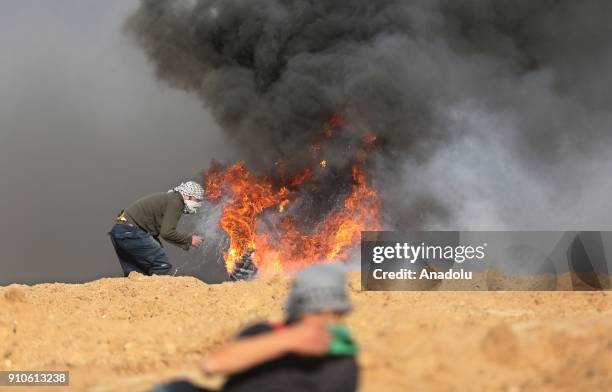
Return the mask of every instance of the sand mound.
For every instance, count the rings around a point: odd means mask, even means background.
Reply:
[[[350,285],[356,311],[347,319],[362,347],[359,359],[363,369],[362,391],[446,390],[543,391],[609,390],[612,381],[612,292],[360,292],[358,277],[353,275]],[[189,277],[149,277],[133,275],[128,278],[104,279],[81,285],[45,284],[31,287],[14,285],[0,289],[0,370],[71,370],[71,387],[67,390],[101,392],[106,391],[145,391],[155,383],[175,377],[187,377],[206,385],[217,385],[221,380],[203,378],[198,371],[198,362],[206,350],[227,340],[242,326],[256,319],[280,319],[288,281],[283,279],[210,285]]]
[[[24,291],[18,287],[14,286],[10,286],[4,290],[4,297],[7,302],[11,303],[22,302],[20,303],[26,302],[26,297]]]

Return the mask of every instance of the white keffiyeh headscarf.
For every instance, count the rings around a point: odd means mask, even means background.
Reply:
[[[183,197],[188,196],[194,197],[200,200],[204,199],[204,190],[202,186],[198,183],[194,181],[190,181],[179,184],[181,185],[169,190],[168,192],[176,192],[180,193]],[[201,207],[202,203],[191,200],[184,200],[185,206],[183,213],[188,214],[195,214],[198,210]]]

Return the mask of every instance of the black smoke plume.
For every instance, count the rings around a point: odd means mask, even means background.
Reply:
[[[371,132],[379,137],[381,147],[372,158],[373,181],[381,191],[389,227],[544,228],[611,227],[612,218],[608,194],[612,186],[605,172],[611,169],[610,136],[612,129],[612,2],[605,0],[477,0],[465,1],[443,0],[321,0],[142,0],[140,8],[127,20],[126,29],[150,59],[160,80],[198,95],[253,167],[266,169],[279,159],[297,158],[335,113],[347,116],[343,142],[334,146],[335,165],[341,167],[361,135]]]

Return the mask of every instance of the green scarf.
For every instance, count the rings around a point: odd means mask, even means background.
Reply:
[[[346,356],[355,355],[358,351],[358,347],[349,330],[345,325],[338,324],[328,326],[329,331],[332,335],[332,340],[330,344],[328,354],[335,356]]]

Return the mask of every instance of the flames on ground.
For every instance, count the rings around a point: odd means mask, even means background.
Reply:
[[[309,145],[305,166],[291,173],[285,161],[276,162],[274,175],[258,175],[248,170],[243,162],[221,167],[214,167],[205,173],[206,195],[211,202],[223,204],[223,212],[219,224],[229,238],[229,248],[223,253],[227,270],[231,271],[242,258],[250,256],[261,273],[268,274],[291,272],[310,264],[345,260],[350,257],[359,242],[361,231],[379,230],[381,205],[377,191],[368,182],[366,165],[369,152],[375,148],[376,137],[369,134],[363,135],[361,142],[349,162],[337,170],[348,173],[345,177],[350,179],[348,185],[330,183],[329,179],[324,179],[326,170],[336,170],[330,167],[326,158],[327,142],[337,138],[346,122],[343,116],[334,116],[326,124],[320,136]],[[314,220],[306,218],[313,210],[322,211]],[[340,195],[332,195],[340,188],[344,188]]]

